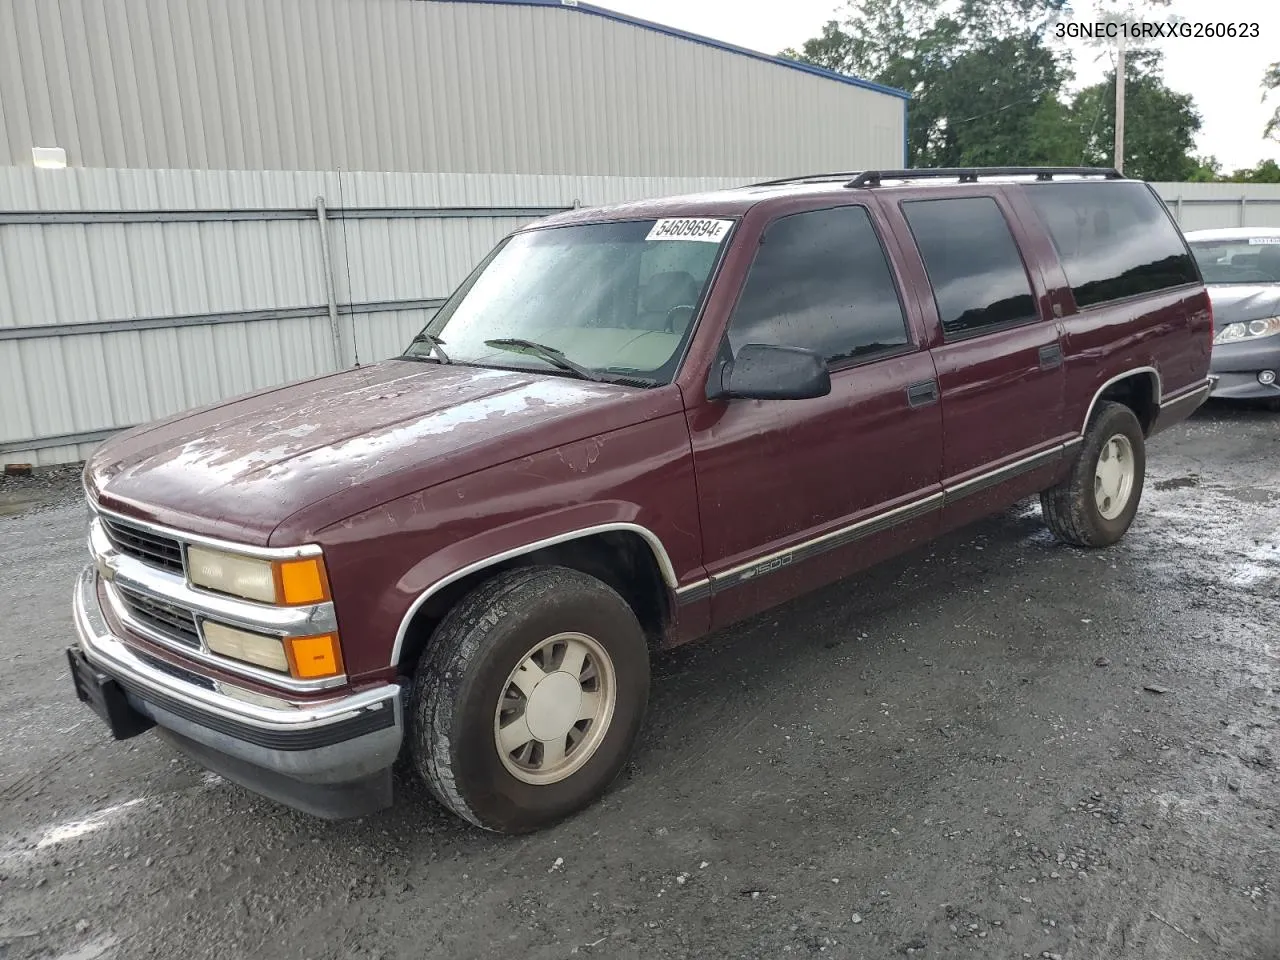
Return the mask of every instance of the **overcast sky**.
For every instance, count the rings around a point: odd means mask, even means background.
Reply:
[[[1165,53],[1165,81],[1172,89],[1192,95],[1203,120],[1197,151],[1218,157],[1226,170],[1253,165],[1263,158],[1280,159],[1280,143],[1263,140],[1262,129],[1280,99],[1275,93],[1267,104],[1261,103],[1261,78],[1268,64],[1280,58],[1280,0],[1173,0],[1170,12],[1187,21],[1239,21],[1260,23],[1259,39],[1168,39],[1155,42]],[[838,17],[834,12],[844,5],[836,0],[594,0],[601,6],[771,54],[788,47],[798,48],[807,39],[818,34],[826,21]],[[1077,86],[1099,81],[1110,63],[1105,52],[1075,43]],[[1088,19],[1090,0],[1076,0],[1074,20]]]

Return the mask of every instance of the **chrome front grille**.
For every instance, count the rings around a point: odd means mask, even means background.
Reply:
[[[115,588],[129,616],[142,625],[177,643],[196,649],[200,649],[201,643],[194,616],[189,610],[155,597],[144,595],[124,586],[117,584]]]
[[[180,574],[184,572],[181,543],[177,540],[115,518],[102,516],[101,521],[105,532],[114,547],[122,553],[149,565]]]

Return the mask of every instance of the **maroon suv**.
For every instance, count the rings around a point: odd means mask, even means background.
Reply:
[[[570,814],[597,798],[624,765],[642,727],[653,651],[690,641],[1038,493],[1049,529],[1068,544],[1101,548],[1124,536],[1143,491],[1146,438],[1193,412],[1206,396],[1213,318],[1198,269],[1179,231],[1150,187],[1104,169],[1015,169],[839,173],[557,215],[511,235],[485,259],[399,358],[232,400],[130,431],[104,444],[85,467],[93,560],[74,593],[78,643],[68,651],[77,692],[123,739],[152,727],[204,765],[259,792],[325,817],[363,815],[391,802],[393,762],[403,754],[443,804],[472,823],[501,832],[529,831]]]

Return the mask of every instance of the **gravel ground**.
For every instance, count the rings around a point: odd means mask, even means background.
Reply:
[[[118,744],[72,695],[62,652],[70,637],[69,587],[84,558],[83,513],[71,482],[7,481],[0,494],[30,494],[20,513],[0,518],[0,818],[0,959],[119,960],[126,958],[674,958],[745,957],[1280,958],[1280,418],[1258,411],[1211,407],[1153,442],[1144,504],[1126,541],[1108,552],[1081,552],[1054,544],[1031,503],[661,660],[650,718],[637,758],[603,802],[559,828],[517,840],[481,833],[444,814],[409,783],[394,810],[360,821],[324,824],[258,799],[179,758],[151,735]]]

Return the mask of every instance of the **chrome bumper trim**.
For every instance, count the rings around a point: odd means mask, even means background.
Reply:
[[[387,684],[325,701],[292,701],[282,698],[265,698],[253,691],[220,682],[214,691],[194,686],[149,665],[110,631],[100,608],[96,588],[97,573],[93,567],[88,567],[79,575],[73,600],[73,613],[80,649],[91,662],[110,675],[125,678],[142,689],[144,700],[148,691],[160,697],[176,700],[200,711],[231,721],[274,732],[304,731],[355,719],[365,712],[395,708],[402,689],[397,684]],[[227,689],[236,690],[247,696],[264,700],[271,699],[280,706],[246,702],[222,691]]]

